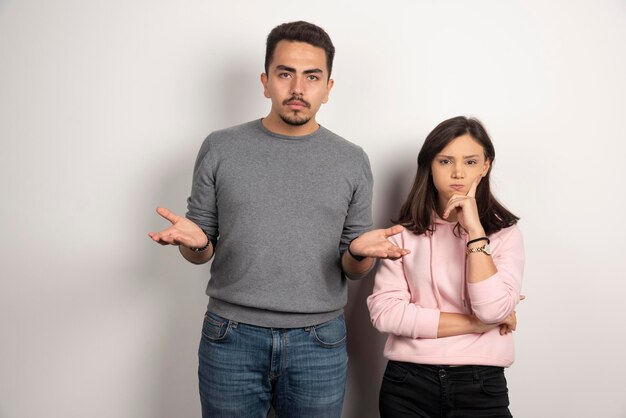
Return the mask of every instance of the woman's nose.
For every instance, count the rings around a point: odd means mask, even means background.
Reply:
[[[453,170],[453,177],[456,178],[464,178],[464,166],[461,164],[455,164]]]

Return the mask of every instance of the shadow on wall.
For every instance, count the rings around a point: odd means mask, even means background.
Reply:
[[[386,336],[380,333],[372,326],[366,302],[367,298],[372,292],[374,281],[374,271],[362,280],[349,282],[349,294],[345,312],[348,334],[349,369],[343,418],[375,418],[379,416],[378,409],[378,396],[383,374],[387,362],[382,355]],[[414,163],[409,166],[395,165],[389,164],[387,185],[382,189],[387,192],[383,199],[386,204],[380,207],[380,215],[376,222],[376,228],[385,228],[391,225],[390,219],[396,216],[400,206],[406,197],[407,176],[412,179],[415,171]]]

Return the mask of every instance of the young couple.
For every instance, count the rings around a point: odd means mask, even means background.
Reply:
[[[156,211],[172,224],[162,231],[148,234],[157,243],[177,246],[184,259],[199,265],[213,259],[207,291],[209,298],[199,350],[199,382],[203,417],[265,417],[272,406],[277,417],[341,417],[347,368],[346,329],[342,312],[347,299],[346,278],[359,279],[368,274],[380,258],[374,290],[367,302],[375,328],[389,334],[384,354],[389,360],[380,392],[380,412],[383,417],[510,417],[504,368],[513,363],[513,331],[516,325],[515,306],[519,302],[524,256],[521,234],[515,225],[518,218],[497,202],[490,191],[489,176],[496,153],[489,137],[479,121],[459,116],[442,122],[428,135],[420,151],[414,185],[392,228],[373,230],[371,211],[372,175],[365,151],[319,125],[314,117],[334,86],[331,74],[335,49],[325,30],[306,22],[293,22],[274,27],[267,39],[265,70],[261,77],[265,97],[272,101],[267,117],[209,134],[196,159],[187,215],[179,216],[162,207]]]

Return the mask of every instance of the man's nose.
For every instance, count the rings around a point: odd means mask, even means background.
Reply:
[[[291,88],[291,92],[289,92],[293,95],[298,95],[298,96],[303,94],[303,86],[302,77],[298,76],[295,76],[292,80]]]

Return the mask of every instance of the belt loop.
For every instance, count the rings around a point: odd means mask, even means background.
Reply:
[[[474,382],[478,382],[480,379],[479,371],[478,370],[478,366],[473,365],[472,368]]]

